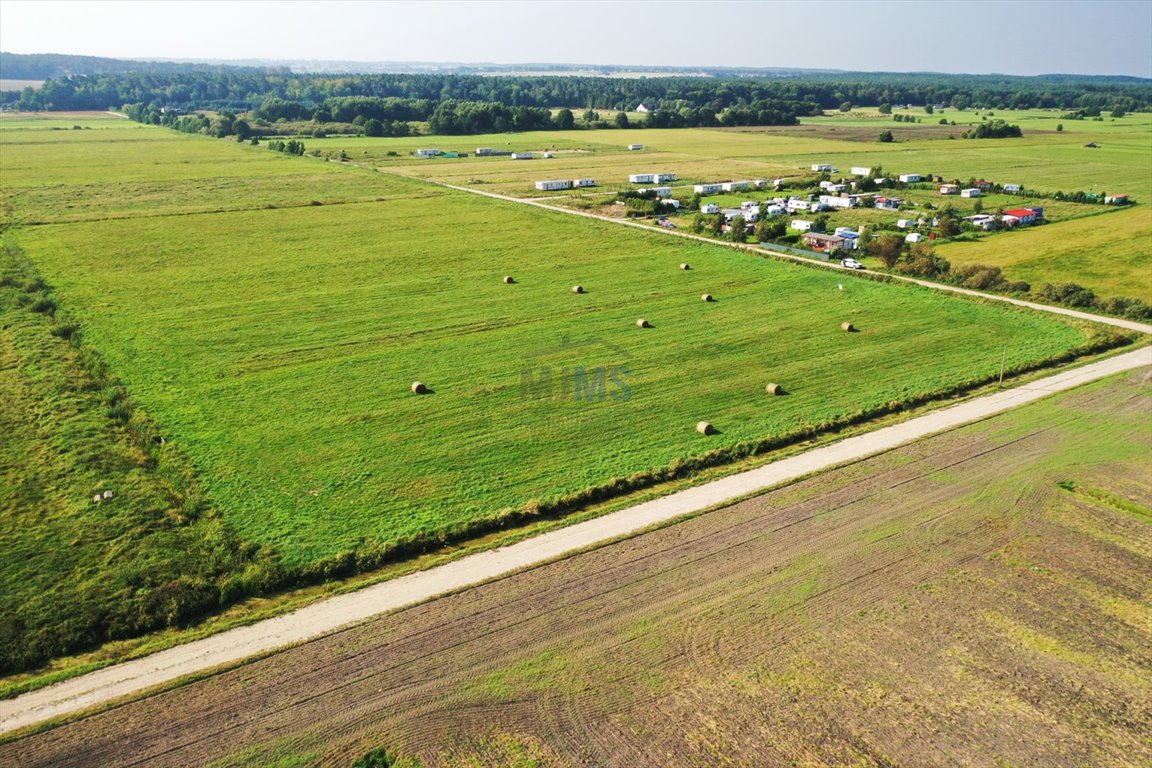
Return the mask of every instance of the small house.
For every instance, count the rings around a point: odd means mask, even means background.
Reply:
[[[876,208],[888,210],[898,210],[902,202],[902,199],[893,197],[876,197],[874,205]]]
[[[667,196],[672,194],[672,187],[662,186],[664,187],[656,187],[650,190],[652,194],[658,197],[663,196]]]
[[[638,113],[648,113],[652,110],[645,104],[642,102],[636,107],[635,111]]]
[[[751,181],[730,181],[728,182],[724,182],[721,186],[722,191],[727,192],[742,191],[748,189],[751,185]]]
[[[764,214],[767,216],[774,216],[783,215],[785,212],[785,208],[780,205],[772,204],[774,205],[768,205],[764,210]]]
[[[819,203],[828,208],[832,208],[845,209],[854,207],[855,203],[852,197],[832,195],[823,195],[819,197]]]
[[[511,154],[511,159],[516,160],[528,160],[535,159],[535,155],[531,152],[521,152],[517,153],[515,152]]]
[[[814,172],[831,172],[834,170],[831,164],[818,163],[811,166],[811,170]]]
[[[492,148],[478,148],[474,151],[476,156],[490,156],[494,153]]]
[[[1018,193],[1022,192],[1022,185],[1018,184],[1003,184],[1003,191],[1006,193]]]
[[[797,198],[793,198],[788,200],[785,207],[789,212],[806,211],[810,210],[810,204],[806,201]]]
[[[631,183],[655,183],[655,174],[649,173],[630,174],[627,180]]]
[[[920,174],[910,173],[908,174],[901,174],[898,176],[898,180],[903,183],[917,183],[922,181],[924,177]]]
[[[800,219],[795,219],[790,222],[790,227],[795,230],[804,232],[808,232],[813,225],[812,221]]]
[[[851,167],[850,170],[851,175],[860,176],[870,176],[872,172],[872,167]]]
[[[960,196],[963,198],[976,198],[981,196],[982,193],[979,187],[974,187],[972,188],[962,189],[960,192]]]
[[[1038,213],[1037,209],[1027,208],[1017,208],[1015,209],[1009,209],[1004,211],[1004,218],[1011,216],[1017,219],[1019,224],[1025,224],[1023,225],[1033,224],[1041,218],[1042,210]]]
[[[708,203],[700,206],[700,212],[703,214],[717,214],[721,211],[718,205],[713,203]]]
[[[695,193],[701,195],[709,195],[718,193],[722,191],[722,185],[718,183],[712,183],[708,184],[698,184],[693,187]]]
[[[897,219],[896,226],[901,229],[910,229],[916,227],[916,221],[908,219]]]
[[[845,246],[845,238],[835,235],[830,235],[818,233],[808,232],[801,237],[806,246],[814,250],[822,252],[829,252],[837,250],[843,250]]]
[[[941,184],[939,188],[939,193],[942,195],[953,195],[958,194],[960,190],[959,185],[953,184]]]
[[[569,180],[542,180],[535,182],[535,189],[543,191],[550,191],[570,189],[573,183]]]
[[[681,204],[678,199],[668,197],[660,198],[660,203],[678,210]]]
[[[626,148],[630,151],[638,151],[644,149],[644,144],[629,144]]]
[[[414,154],[418,157],[430,158],[439,156],[443,154],[443,150],[432,148],[426,148],[424,149],[417,149]]]
[[[910,243],[915,243],[920,242],[923,238],[920,233],[913,232],[908,234],[905,238],[905,242]]]
[[[677,175],[674,173],[656,173],[654,179],[655,183],[660,183],[673,182],[677,180]]]
[[[597,185],[596,179],[588,178],[581,178],[573,181],[573,187],[580,188],[593,187]]]

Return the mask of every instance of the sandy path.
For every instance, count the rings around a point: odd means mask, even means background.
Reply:
[[[985,396],[772,463],[491,551],[474,554],[456,561],[312,604],[292,613],[229,631],[70,680],[0,703],[0,734],[106,702],[185,676],[317,637],[374,616],[489,580],[689,514],[840,464],[853,461],[944,430],[977,421],[1049,395],[1124,371],[1152,365],[1152,348],[1144,348]]]

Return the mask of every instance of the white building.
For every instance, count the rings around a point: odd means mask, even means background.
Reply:
[[[636,151],[645,149],[643,144],[629,144],[626,148],[630,151]]]
[[[493,148],[478,148],[474,151],[476,156],[490,156],[493,152]]]
[[[660,203],[671,207],[678,210],[680,207],[680,200],[673,198],[666,197],[660,199]]]
[[[717,204],[710,203],[702,205],[701,204],[700,211],[703,214],[716,214],[720,212],[720,208]]]
[[[868,167],[851,167],[850,170],[851,175],[860,176],[870,176],[872,172],[872,168]]]
[[[693,187],[695,193],[702,195],[716,194],[722,191],[722,185],[718,183],[711,184],[698,184]]]
[[[920,242],[923,238],[920,233],[913,232],[908,234],[905,238],[905,242],[909,243],[913,243]]]
[[[724,182],[721,186],[722,191],[729,192],[747,190],[751,185],[751,181],[734,181]]]
[[[908,219],[898,219],[896,225],[899,229],[908,229],[916,227],[916,221]]]
[[[530,152],[522,152],[518,153],[511,153],[511,159],[516,160],[527,160],[534,159],[535,155]]]
[[[633,174],[629,175],[628,179],[630,183],[654,183],[655,179],[655,174],[649,173],[641,173],[639,174]]]
[[[814,172],[832,172],[834,169],[832,165],[828,164],[819,163],[811,165],[811,170]]]
[[[845,209],[854,207],[854,200],[849,197],[842,197],[834,195],[823,195],[819,197],[819,202],[827,207]]]
[[[900,174],[898,177],[899,181],[903,183],[914,183],[923,181],[923,176],[919,174],[911,173],[909,174]]]
[[[788,200],[785,206],[788,212],[793,213],[799,211],[806,211],[810,210],[810,206],[808,202],[797,198],[793,198]]]
[[[1018,184],[1006,184],[1002,186],[1005,193],[1020,193],[1022,190],[1022,185]]]
[[[764,212],[766,216],[772,216],[783,215],[785,212],[784,206],[773,204],[766,207]]]
[[[572,181],[568,180],[541,180],[535,182],[535,189],[543,191],[550,191],[570,189],[572,186]]]
[[[960,196],[963,198],[975,198],[981,196],[981,190],[978,188],[968,188],[960,191]]]
[[[443,154],[443,150],[431,148],[424,149],[417,149],[414,154],[418,157],[435,157]]]
[[[790,225],[792,229],[800,231],[809,231],[813,225],[812,221],[800,219],[793,219]]]
[[[959,186],[955,184],[941,184],[939,188],[939,193],[942,195],[953,195],[959,193]]]
[[[651,191],[654,195],[659,196],[667,196],[672,194],[672,187],[656,187],[649,191]]]
[[[673,182],[677,180],[677,175],[674,173],[657,173],[654,180],[657,183]]]
[[[758,179],[753,181],[754,188],[761,189],[768,187],[768,181],[764,179]]]
[[[573,187],[580,188],[593,187],[597,185],[596,180],[591,178],[580,178],[582,179],[577,179],[572,182]]]

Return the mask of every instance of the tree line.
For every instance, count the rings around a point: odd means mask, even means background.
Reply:
[[[978,76],[972,75],[856,73],[770,77],[688,77],[628,78],[540,76],[491,77],[451,74],[299,74],[276,68],[205,67],[181,69],[155,65],[143,70],[66,75],[47,80],[41,87],[0,94],[0,105],[25,110],[105,109],[135,103],[167,109],[251,111],[276,98],[311,116],[316,109],[333,98],[366,97],[436,103],[447,101],[499,104],[510,108],[523,107],[630,111],[642,103],[650,110],[666,113],[669,121],[693,119],[684,110],[708,109],[714,116],[733,109],[731,120],[761,120],[761,113],[778,113],[773,119],[844,107],[888,104],[945,105],[954,108],[1048,108],[1099,114],[1101,110],[1128,112],[1152,110],[1152,82],[1139,78]],[[5,72],[19,71],[19,56],[4,54]]]

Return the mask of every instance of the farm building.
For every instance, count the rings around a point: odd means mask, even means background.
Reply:
[[[1035,223],[1043,217],[1043,208],[1018,208],[1016,209],[1009,209],[1004,211],[1005,218],[1011,216],[1018,219],[1018,223],[1026,225]]]
[[[716,214],[720,212],[720,209],[718,205],[711,203],[700,205],[700,212],[703,214]]]
[[[656,173],[655,176],[655,182],[658,183],[672,182],[677,180],[677,175],[674,173]]]
[[[443,154],[443,151],[439,149],[429,148],[415,150],[414,154],[418,157],[435,157]]]
[[[711,183],[709,184],[698,184],[693,187],[695,193],[700,195],[715,194],[722,191],[722,185],[718,183]]]
[[[635,111],[638,113],[647,113],[651,111],[649,107],[642,102],[636,107]]]
[[[580,178],[582,179],[577,179],[572,182],[573,187],[580,188],[593,187],[597,185],[596,180],[591,178]]]
[[[492,148],[478,148],[474,151],[476,156],[490,156],[494,153]]]
[[[942,195],[954,195],[959,193],[959,185],[953,184],[941,184],[939,188],[939,193]]]
[[[915,183],[923,181],[923,176],[920,174],[911,173],[909,174],[901,174],[898,176],[898,180],[903,183]]]
[[[572,181],[568,180],[541,180],[535,182],[535,189],[543,191],[549,191],[569,189],[572,187]]]
[[[1020,193],[1022,190],[1022,185],[1018,184],[1003,184],[1003,191],[1007,193]]]
[[[530,160],[535,158],[534,154],[530,152],[522,152],[518,153],[512,153],[511,158],[514,160]]]
[[[633,174],[629,175],[628,180],[631,183],[654,183],[655,179],[655,174],[649,173],[640,173],[638,174]]]
[[[845,247],[845,238],[835,235],[830,235],[818,233],[808,232],[801,237],[806,246],[814,250],[824,252],[828,252],[836,250],[843,250]]]
[[[800,219],[793,219],[790,224],[791,228],[798,231],[808,232],[813,225],[812,221]]]
[[[629,144],[626,148],[630,151],[636,151],[643,150],[644,146],[643,144]]]
[[[814,172],[830,172],[834,171],[833,165],[829,164],[819,163],[811,165],[811,170]]]
[[[851,175],[862,176],[869,176],[872,172],[872,168],[868,167],[851,167],[850,170]]]
[[[731,181],[727,182],[724,182],[721,186],[722,191],[729,192],[747,190],[751,185],[751,181]]]
[[[975,198],[981,196],[981,191],[977,186],[972,188],[962,189],[960,192],[960,196],[963,198]]]

